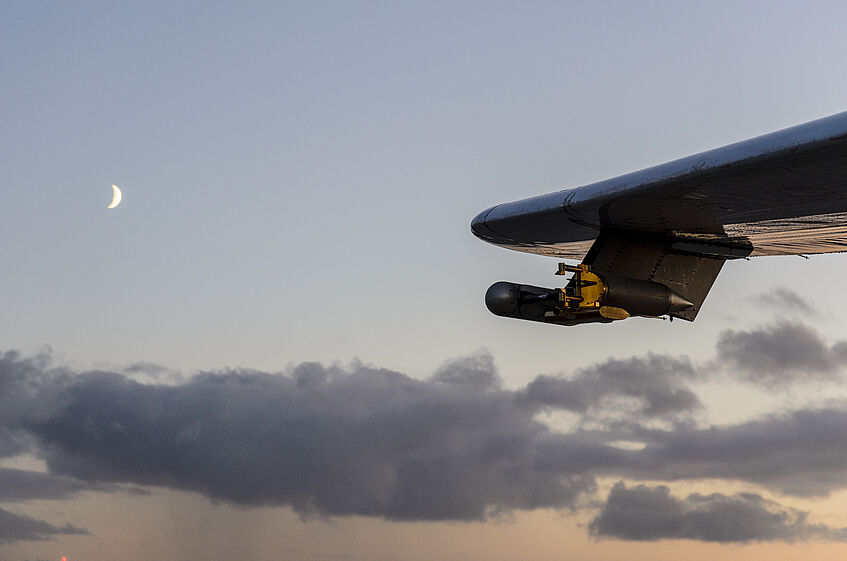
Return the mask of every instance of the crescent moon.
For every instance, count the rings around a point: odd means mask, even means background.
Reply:
[[[112,209],[118,206],[122,199],[122,194],[120,189],[116,185],[112,185],[113,191],[113,196],[112,200],[107,209]]]

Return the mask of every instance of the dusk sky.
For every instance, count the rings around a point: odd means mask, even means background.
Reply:
[[[0,559],[12,561],[205,561],[209,559],[332,561],[772,560],[847,557],[847,255],[765,257],[726,263],[695,323],[640,318],[567,328],[495,317],[484,306],[485,289],[497,280],[554,287],[557,259],[517,253],[484,243],[470,234],[470,219],[491,205],[586,184],[847,110],[847,6],[842,2],[266,2],[2,2],[0,6],[0,428]],[[121,206],[107,211],[114,183],[124,191]]]

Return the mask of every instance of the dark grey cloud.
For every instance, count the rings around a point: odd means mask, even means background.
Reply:
[[[669,431],[652,435],[653,440],[642,452],[638,461],[648,466],[655,476],[666,480],[708,478],[743,480],[766,486],[783,493],[807,496],[824,496],[834,490],[847,487],[847,471],[844,466],[847,455],[847,407],[841,405],[833,407],[801,410],[766,417],[729,426]]]
[[[686,384],[701,375],[686,359],[652,355],[624,360],[610,360],[566,377],[539,377],[522,389],[503,390],[490,356],[483,353],[445,363],[430,379],[420,381],[396,372],[356,364],[347,368],[305,362],[283,374],[238,370],[199,374],[181,384],[142,384],[122,374],[103,372],[76,373],[52,367],[46,357],[27,358],[7,352],[0,361],[0,404],[16,399],[13,410],[0,413],[3,429],[19,435],[46,461],[51,474],[36,475],[0,469],[0,488],[4,477],[21,492],[18,497],[0,493],[0,501],[37,499],[36,489],[42,484],[44,497],[66,497],[83,490],[116,491],[116,484],[154,485],[199,492],[213,499],[248,505],[288,505],[305,516],[363,515],[403,520],[476,520],[514,509],[575,508],[594,492],[596,476],[670,481],[708,479],[745,481],[793,495],[821,495],[847,487],[847,408],[839,406],[796,411],[721,427],[700,428],[684,415],[700,405]],[[587,417],[616,408],[628,413],[591,431],[555,432],[536,418],[548,408],[566,409]],[[623,440],[643,443],[643,448],[621,448],[616,443]],[[655,418],[665,419],[660,429],[650,422]]]
[[[635,426],[605,433],[577,434],[548,434],[540,438],[536,451],[538,464],[548,470],[570,475],[587,474],[670,481],[712,479],[744,481],[767,487],[781,493],[800,496],[825,496],[835,490],[847,488],[847,471],[844,466],[847,455],[847,406],[835,406],[827,408],[800,410],[721,427],[678,426],[671,430],[644,430]],[[646,445],[641,449],[625,450],[609,444],[618,439],[641,441]]]
[[[18,541],[43,541],[51,539],[58,535],[87,535],[89,531],[67,524],[60,526],[55,526],[46,522],[0,509],[0,543],[10,543]]]
[[[830,347],[818,332],[807,325],[782,321],[774,325],[750,330],[726,330],[721,332],[716,346],[717,360],[726,366],[732,374],[746,381],[770,387],[779,387],[800,382],[833,380],[842,378],[840,370],[847,364],[847,342],[838,342]]]
[[[395,372],[359,366],[349,372],[308,362],[294,369],[290,377],[243,370],[199,375],[181,386],[143,385],[116,374],[96,373],[81,374],[65,385],[57,398],[61,404],[49,418],[25,419],[21,423],[39,439],[51,472],[89,481],[121,481],[198,491],[212,498],[243,504],[288,504],[303,514],[336,515],[358,514],[398,519],[478,519],[499,510],[571,506],[580,495],[595,488],[592,476],[550,473],[535,467],[536,441],[549,430],[534,419],[534,411],[519,404],[512,393],[496,390],[480,391],[478,384],[419,381]],[[463,363],[462,374],[473,370]]]
[[[87,490],[98,490],[102,487],[96,487],[70,477],[32,471],[9,468],[0,468],[0,502],[4,503],[8,502],[25,501],[37,499],[66,499],[80,492]]]
[[[792,312],[810,316],[815,316],[819,315],[819,311],[813,303],[796,292],[784,286],[777,286],[766,292],[752,297],[751,301],[758,305],[762,306],[771,311],[781,313]]]
[[[21,429],[19,421],[23,416],[35,417],[42,414],[49,416],[51,407],[55,404],[55,395],[51,393],[66,376],[60,369],[51,368],[51,356],[46,352],[30,357],[25,357],[15,351],[0,352],[0,458],[14,456],[31,451],[33,445],[31,435]]]
[[[433,381],[457,385],[472,386],[482,390],[500,388],[501,380],[495,368],[493,358],[490,353],[480,352],[473,355],[448,361],[437,370],[432,377]]]
[[[20,418],[24,413],[31,413],[29,408],[36,397],[42,398],[44,392],[54,384],[61,375],[51,370],[50,365],[50,355],[42,354],[32,357],[24,357],[15,351],[9,351],[0,355],[0,420],[9,438],[14,432],[10,427],[16,419]],[[46,404],[51,400],[44,400]]]
[[[11,457],[25,453],[32,449],[32,441],[28,434],[22,431],[8,427],[0,426],[0,458]]]
[[[528,404],[585,413],[593,410],[612,411],[633,415],[652,417],[670,416],[693,411],[701,407],[699,399],[687,386],[689,381],[695,377],[695,370],[686,357],[671,357],[649,353],[643,357],[634,357],[624,360],[611,359],[588,368],[581,369],[571,376],[537,376],[523,391],[521,397]]]
[[[666,486],[649,487],[644,485],[628,488],[621,481],[612,488],[601,511],[589,526],[590,534],[599,537],[610,537],[628,540],[649,541],[664,539],[683,539],[718,542],[783,541],[790,542],[812,540],[847,541],[847,530],[809,523],[807,512],[783,506],[753,493],[727,495],[718,493],[706,495],[692,494],[684,499],[673,497]]]
[[[843,460],[847,455],[847,413],[839,407],[803,410],[727,426],[705,428],[679,423],[669,430],[643,429],[632,423],[592,432],[555,433],[534,419],[541,405],[527,398],[530,387],[515,391],[480,389],[476,384],[416,380],[395,372],[359,366],[349,371],[305,362],[286,376],[240,371],[200,375],[180,386],[142,385],[117,374],[95,373],[78,375],[58,395],[62,406],[51,417],[25,421],[29,431],[38,438],[51,472],[91,482],[130,482],[198,491],[212,498],[243,504],[287,504],[304,514],[381,516],[394,519],[478,519],[493,511],[546,507],[567,508],[592,489],[596,475],[672,480],[716,478],[747,481],[794,495],[822,495],[847,486]],[[612,444],[620,439],[644,442],[643,450],[622,449]]]

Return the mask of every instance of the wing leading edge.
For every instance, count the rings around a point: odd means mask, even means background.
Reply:
[[[573,280],[559,294],[559,305],[549,293],[543,310],[535,300],[523,298],[520,288],[512,288],[518,311],[496,304],[507,300],[502,289],[499,300],[489,293],[485,299],[493,313],[552,323],[571,324],[597,320],[598,314],[607,321],[631,315],[665,315],[693,320],[725,260],[753,255],[811,254],[847,251],[847,111],[794,127],[590,185],[494,206],[480,213],[472,222],[472,233],[488,242],[514,250],[573,259],[584,259],[583,265],[594,274],[658,283],[691,305],[684,309],[671,306],[661,314],[637,313],[638,305],[608,306],[606,301],[585,299]],[[576,299],[563,293],[569,290],[590,305],[594,320],[580,314]],[[536,306],[530,318],[520,312],[522,299]],[[603,284],[608,291],[616,281]],[[643,308],[655,313],[656,307]]]

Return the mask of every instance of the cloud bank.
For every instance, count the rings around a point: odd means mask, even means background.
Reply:
[[[649,353],[644,357],[635,357],[625,360],[612,359],[590,368],[580,369],[571,377],[541,375],[537,377],[519,394],[524,403],[531,407],[546,407],[586,414],[598,411],[606,414],[615,409],[630,417],[635,416],[643,418],[672,416],[682,413],[688,413],[701,407],[701,402],[685,384],[696,376],[695,370],[688,359],[683,357],[670,357]]]
[[[715,373],[684,358],[654,354],[607,361],[565,375],[540,375],[522,388],[504,389],[490,354],[481,353],[447,362],[425,381],[398,372],[357,364],[345,368],[305,362],[280,374],[241,369],[203,372],[178,384],[172,375],[162,384],[136,364],[132,372],[75,371],[52,364],[48,355],[25,357],[11,351],[0,356],[0,458],[28,452],[45,460],[49,474],[0,468],[0,504],[42,499],[66,499],[84,491],[116,492],[126,484],[180,489],[241,505],[285,505],[306,517],[360,515],[395,520],[480,520],[513,510],[587,508],[596,492],[598,477],[637,480],[740,480],[791,496],[822,496],[847,487],[847,409],[841,404],[795,410],[725,426],[700,426],[693,417],[702,407],[693,387]],[[807,523],[804,513],[768,502],[756,494],[673,497],[668,488],[618,485],[590,526],[593,535],[632,539],[686,538],[714,541],[841,539],[841,531]],[[781,323],[749,331],[726,331],[718,338],[716,362],[731,363],[741,379],[766,386],[789,372],[839,379],[842,343],[830,345],[809,327]],[[540,422],[540,412],[567,411],[590,423],[565,433]],[[20,526],[19,539],[42,539],[56,533],[85,530],[45,523],[40,533]],[[706,523],[728,519],[730,512],[746,515],[750,525],[722,533]],[[772,356],[787,341],[794,345],[790,368]],[[677,512],[671,527],[663,513]],[[619,441],[641,443],[634,447],[620,447]],[[632,505],[644,506],[637,516]]]
[[[772,326],[747,331],[726,330],[721,333],[717,343],[718,356],[728,366],[730,371],[751,383],[778,388],[793,384],[815,381],[829,381],[841,378],[840,368],[847,364],[847,341],[839,341],[829,347],[818,332],[806,325],[782,321]]]
[[[54,526],[46,522],[10,512],[0,509],[0,543],[10,543],[16,541],[42,541],[50,539],[57,535],[87,535],[89,531],[67,524],[60,527]]]
[[[789,542],[819,539],[847,541],[847,529],[834,529],[824,525],[807,523],[808,513],[792,508],[786,508],[755,493],[728,495],[717,493],[707,495],[692,494],[684,499],[673,498],[667,486],[648,487],[643,484],[629,489],[620,481],[612,489],[602,510],[589,526],[590,533],[597,537],[609,537],[637,541],[650,541],[662,539],[684,539],[714,542],[785,541]]]

